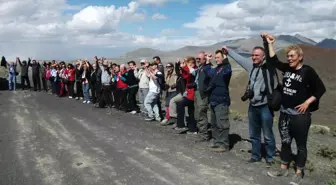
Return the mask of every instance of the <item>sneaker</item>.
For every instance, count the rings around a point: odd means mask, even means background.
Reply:
[[[156,119],[154,118],[149,117],[145,118],[145,121],[154,121]]]
[[[83,100],[83,97],[80,97],[80,100]]]
[[[274,171],[267,172],[267,175],[274,178],[277,177],[286,176],[284,177],[288,176],[289,171],[287,170],[289,169],[287,169],[280,168]]]
[[[303,174],[301,173],[297,174],[295,174],[292,178],[292,179],[289,184],[294,185],[300,185],[302,182],[303,178]]]
[[[188,128],[184,127],[180,128],[178,127],[173,128],[179,133],[177,134],[182,134],[186,132],[187,130],[188,132]]]
[[[190,135],[197,135],[199,133],[197,132],[193,132],[187,131],[187,134]]]
[[[74,97],[70,96],[69,95],[69,99],[72,99]]]
[[[174,123],[171,128],[174,129],[177,127],[176,123]]]
[[[89,104],[92,102],[88,101],[85,103]]]
[[[167,124],[169,120],[165,118],[165,119],[162,120],[160,125],[162,125],[163,123],[163,125]]]
[[[274,161],[266,161],[266,168],[270,168],[275,164]]]
[[[84,104],[88,102],[84,100],[83,102]]]
[[[74,99],[79,100],[79,98],[77,97]]]
[[[160,122],[161,122],[161,118],[155,118],[155,121]]]
[[[138,112],[134,110],[130,112],[130,113],[134,115],[135,114]]]
[[[251,158],[246,162],[250,164],[253,163],[260,162],[262,160],[258,160]]]
[[[222,146],[220,147],[211,148],[211,151],[221,153],[229,151],[229,149]]]

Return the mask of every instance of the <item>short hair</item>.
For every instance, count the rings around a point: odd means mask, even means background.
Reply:
[[[159,56],[155,56],[154,55],[153,60],[157,59],[157,60],[161,61],[160,57]]]
[[[215,54],[216,54],[220,53],[223,57],[223,51],[221,50],[216,50]]]
[[[117,64],[116,63],[112,63],[112,66],[117,66]]]
[[[190,57],[186,57],[186,61],[187,63],[192,62],[194,62],[196,65],[196,61],[195,57],[194,57],[188,56]]]
[[[303,56],[303,53],[304,55],[302,48],[297,45],[291,45],[289,46],[285,49],[286,56],[290,51],[294,50],[292,51],[295,51],[299,56]]]
[[[136,65],[135,61],[129,61],[128,64],[129,66],[131,64]]]
[[[253,50],[257,50],[258,49],[262,51],[263,55],[265,55],[265,49],[264,48],[260,46],[257,46],[253,48]]]

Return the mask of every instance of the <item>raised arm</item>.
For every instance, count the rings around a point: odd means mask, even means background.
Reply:
[[[262,34],[261,36],[266,38],[268,44],[269,56],[270,57],[268,61],[266,61],[272,64],[272,65],[278,69],[283,72],[290,67],[288,63],[281,62],[278,58],[275,52],[274,45],[275,40],[276,40],[274,36],[267,34]]]
[[[232,49],[229,48],[225,46],[223,46],[222,49],[224,52],[225,53],[226,53],[232,58],[247,71],[250,72],[252,70],[253,66],[253,62],[248,58],[246,58],[242,56],[237,53]]]
[[[16,59],[16,63],[17,61],[21,67],[22,65],[22,64],[19,57],[17,57]]]
[[[28,66],[32,67],[31,66],[31,58],[29,56],[28,61]]]

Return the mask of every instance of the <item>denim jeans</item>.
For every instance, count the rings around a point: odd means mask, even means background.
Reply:
[[[138,92],[139,99],[140,109],[142,112],[148,112],[145,110],[144,103],[145,99],[147,94],[149,90],[149,88],[140,88]]]
[[[8,84],[9,90],[16,90],[16,78],[15,74],[13,75],[10,74],[9,77]]]
[[[83,84],[82,85],[83,93],[84,97],[84,101],[89,101],[90,100],[89,93],[89,84],[87,83]]]
[[[161,118],[159,111],[158,102],[159,104],[160,93],[156,93],[149,91],[145,99],[144,104],[144,105],[147,110],[149,119],[150,118],[154,118],[158,120]]]
[[[273,161],[273,158],[275,155],[276,150],[275,141],[273,130],[273,116],[268,106],[269,105],[254,106],[250,105],[249,108],[248,112],[249,124],[249,131],[250,137],[252,144],[252,154],[251,158],[255,159],[256,160],[260,160],[261,158],[261,132],[263,132],[264,139],[266,150],[266,161],[269,162]]]

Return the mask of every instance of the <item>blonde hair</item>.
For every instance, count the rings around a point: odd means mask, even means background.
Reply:
[[[303,56],[303,53],[304,55],[302,48],[297,45],[292,45],[288,46],[285,50],[285,52],[287,56],[290,51],[295,51],[298,55],[299,56]]]
[[[193,57],[189,56],[188,58],[187,56],[185,62],[187,63],[191,63],[191,62],[195,64],[196,64],[196,59]]]

